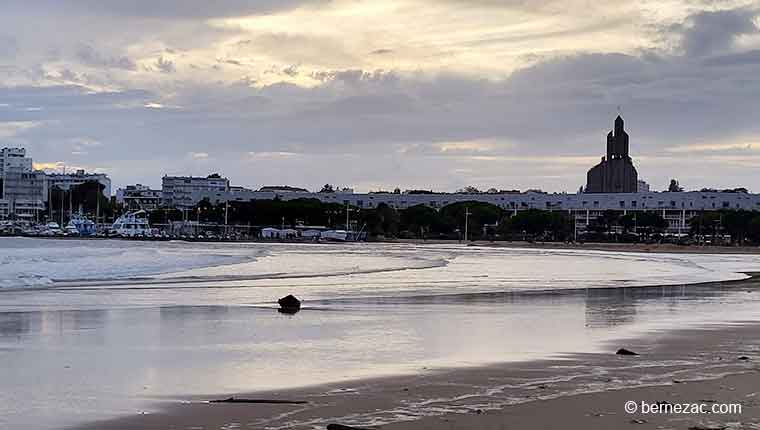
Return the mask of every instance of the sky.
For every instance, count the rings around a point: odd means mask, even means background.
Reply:
[[[362,191],[422,188],[448,192],[465,187],[576,192],[605,151],[605,137],[619,112],[625,119],[633,158],[640,177],[660,191],[675,177],[686,189],[744,187],[760,193],[760,5],[759,1],[653,0],[603,2],[590,0],[233,0],[213,2],[202,0],[36,0],[5,0],[0,18],[0,146],[24,146],[39,168],[54,171],[77,168],[110,174],[115,187],[138,183],[159,187],[163,175],[207,175],[218,171],[240,186],[289,185],[318,190],[325,182]]]

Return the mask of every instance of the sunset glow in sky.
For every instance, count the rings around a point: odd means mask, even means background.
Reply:
[[[136,182],[159,187],[162,174],[227,175],[236,186],[291,185],[315,189],[328,182],[362,191],[400,187],[450,191],[468,185],[573,192],[585,182],[586,171],[604,154],[604,138],[620,108],[631,138],[631,152],[640,177],[662,190],[673,176],[686,188],[746,186],[757,193],[760,174],[760,5],[757,1],[653,0],[609,2],[570,0],[279,0],[245,1],[161,0],[110,1],[8,0],[0,17],[0,146],[25,146],[40,168],[80,167],[108,173],[117,187]]]

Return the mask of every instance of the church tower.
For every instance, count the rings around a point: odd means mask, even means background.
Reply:
[[[589,170],[587,177],[586,193],[625,193],[637,191],[637,173],[629,154],[629,137],[624,128],[624,121],[619,114],[614,123],[614,129],[607,134],[607,154],[598,165]]]

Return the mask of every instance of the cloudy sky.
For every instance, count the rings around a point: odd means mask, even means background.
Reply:
[[[631,151],[640,176],[660,190],[675,176],[687,188],[744,186],[760,192],[760,2],[754,1],[654,0],[604,2],[592,0],[234,0],[211,2],[204,0],[5,0],[0,18],[0,146],[25,146],[41,169],[82,168],[109,173],[116,187],[133,182],[159,186],[162,174],[226,174],[234,184],[252,187],[285,184],[316,188],[328,182],[362,191],[400,187],[450,191],[466,185],[575,192],[604,151],[604,137],[620,109],[631,137]]]

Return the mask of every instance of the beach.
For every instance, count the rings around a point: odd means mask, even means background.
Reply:
[[[498,429],[513,428],[538,429],[625,428],[632,424],[638,428],[709,429],[751,429],[760,427],[760,400],[757,389],[760,378],[760,324],[743,324],[730,327],[716,327],[654,334],[650,337],[626,340],[625,345],[641,352],[640,356],[627,357],[615,355],[614,344],[605,353],[571,355],[559,360],[515,363],[472,369],[431,372],[412,376],[358,381],[348,384],[319,386],[310,389],[262,393],[247,398],[277,401],[302,401],[306,404],[213,404],[200,397],[160,412],[96,423],[78,429],[83,430],[107,429],[224,428],[325,428],[330,424],[398,430],[456,429]],[[711,409],[713,405],[732,405],[738,410],[727,413],[628,413],[624,405],[630,401],[640,404],[698,404]]]
[[[175,428],[325,428],[329,423],[386,428],[476,428],[505,425],[508,416],[549,401],[559,420],[567,402],[601,402],[610,413],[596,419],[631,421],[602,392],[636,390],[691,390],[712,385],[754,369],[760,291],[749,273],[760,272],[760,263],[755,255],[627,252],[585,249],[539,249],[443,244],[212,244],[155,242],[4,239],[0,254],[0,375],[3,381],[0,427],[48,429]],[[277,299],[291,293],[304,300],[302,310],[293,316],[277,312]],[[306,401],[298,404],[207,403],[228,398]],[[624,346],[642,354],[636,357],[620,357],[613,353]]]

